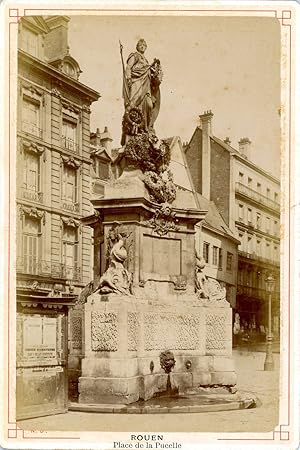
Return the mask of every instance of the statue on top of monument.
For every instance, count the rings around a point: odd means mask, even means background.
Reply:
[[[126,136],[135,135],[142,131],[152,132],[154,123],[158,115],[160,107],[160,84],[162,80],[162,72],[160,62],[156,57],[150,65],[144,54],[147,48],[147,45],[144,39],[140,39],[137,44],[136,48],[137,52],[131,52],[127,59],[126,68],[123,61],[122,46],[120,42],[120,50],[122,58],[123,70],[123,93],[125,112],[123,119],[123,125],[121,145],[125,145],[126,141]]]

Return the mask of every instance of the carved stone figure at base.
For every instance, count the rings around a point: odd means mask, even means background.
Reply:
[[[128,271],[123,265],[127,257],[127,252],[124,246],[124,242],[121,234],[117,234],[116,241],[112,247],[110,252],[110,256],[109,267],[101,277],[98,285],[95,291],[102,294],[115,293],[119,293],[127,295],[131,294],[132,275]]]
[[[203,270],[206,264],[204,258],[199,256],[196,251],[195,289],[198,298],[206,299],[210,302],[218,302],[226,304],[227,303],[226,298],[226,288],[224,287],[222,288],[217,280],[208,277],[204,274]]]

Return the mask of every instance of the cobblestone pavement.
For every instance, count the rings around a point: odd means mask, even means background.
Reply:
[[[29,430],[78,431],[152,431],[179,432],[183,431],[208,432],[265,432],[274,430],[278,422],[279,364],[279,354],[274,354],[275,366],[275,372],[265,372],[263,369],[265,354],[261,352],[250,352],[242,350],[234,350],[233,355],[235,361],[238,380],[238,390],[255,393],[261,402],[261,406],[253,409],[216,412],[177,414],[152,414],[147,416],[140,414],[118,414],[86,413],[71,411],[64,414],[25,420],[19,422],[18,427]]]

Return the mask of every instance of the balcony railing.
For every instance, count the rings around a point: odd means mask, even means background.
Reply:
[[[78,213],[80,212],[80,208],[79,203],[75,203],[63,202],[62,207],[62,208],[71,212],[75,212]]]
[[[23,131],[32,135],[42,138],[43,130],[36,125],[32,123],[24,121],[22,123],[22,131]]]
[[[32,191],[27,189],[22,189],[22,197],[25,199],[41,203],[43,202],[43,193],[41,192]]]
[[[79,149],[79,145],[72,139],[65,136],[63,136],[62,139],[62,146],[66,149],[76,153],[78,153]]]
[[[280,204],[252,189],[239,182],[236,182],[236,191],[244,195],[260,204],[264,205],[274,210],[279,212],[280,210]]]
[[[237,289],[237,294],[240,295],[245,295],[245,296],[263,300],[267,298],[267,295],[265,290],[260,288],[242,285],[240,284],[238,284]]]
[[[16,267],[17,273],[20,273],[28,275],[37,275],[69,280],[76,281],[81,281],[81,269],[77,265],[73,266],[68,266],[61,263],[57,263],[41,260],[32,256],[28,256],[26,257],[18,257]]]
[[[246,252],[242,251],[239,250],[238,255],[245,258],[261,262],[266,264],[270,264],[274,265],[279,266],[280,263],[278,259],[262,257],[263,256],[258,256],[255,252],[251,253]]]
[[[237,286],[237,295],[245,295],[245,296],[261,300],[268,300],[268,294],[266,290],[261,288],[239,284]],[[280,293],[277,289],[272,295],[273,299],[273,301],[278,301],[280,297]]]

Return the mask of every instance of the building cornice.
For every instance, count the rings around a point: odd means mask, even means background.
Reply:
[[[232,156],[240,161],[244,164],[248,166],[252,169],[254,170],[278,185],[279,188],[280,184],[280,180],[274,176],[258,166],[251,161],[246,158],[242,155],[238,153],[234,152],[233,154],[232,152]]]
[[[52,66],[44,62],[39,59],[34,57],[20,49],[19,48],[18,55],[19,61],[29,65],[35,67],[35,69],[53,78],[57,84],[61,83],[70,89],[70,87],[75,91],[80,94],[91,102],[97,101],[100,97],[100,93],[87,86],[80,82],[68,76],[62,72],[56,69]]]

